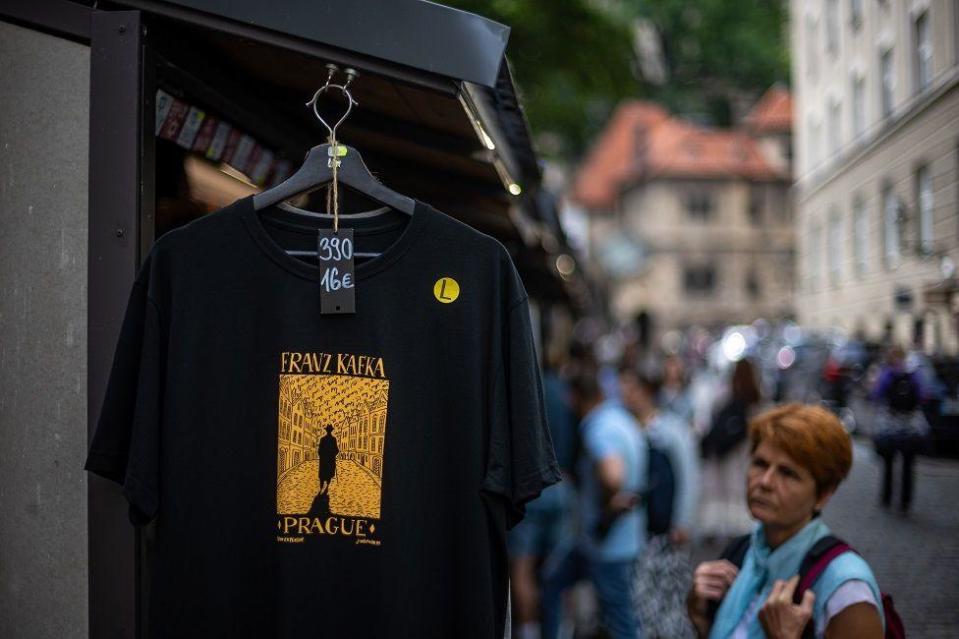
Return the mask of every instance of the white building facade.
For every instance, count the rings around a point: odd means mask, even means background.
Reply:
[[[799,274],[796,308],[800,323],[811,328],[836,328],[871,340],[919,346],[930,352],[955,353],[959,350],[956,266],[959,262],[959,0],[792,0],[790,13],[794,110],[796,230]]]

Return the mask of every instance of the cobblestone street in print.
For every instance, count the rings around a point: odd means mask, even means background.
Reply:
[[[348,516],[380,518],[379,487],[372,474],[351,460],[338,459],[336,475],[330,486],[330,509],[333,514]],[[280,478],[278,512],[284,514],[303,514],[308,512],[319,489],[318,468],[318,460],[313,459],[300,464],[284,473]]]

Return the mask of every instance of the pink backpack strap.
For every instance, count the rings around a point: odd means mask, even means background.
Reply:
[[[800,580],[794,594],[794,603],[800,603],[806,590],[813,586],[832,560],[844,553],[853,550],[847,543],[833,536],[827,536],[817,542],[805,557],[799,571]]]

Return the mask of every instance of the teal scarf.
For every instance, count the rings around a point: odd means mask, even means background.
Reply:
[[[791,538],[774,550],[767,545],[763,527],[759,526],[753,533],[750,546],[736,579],[725,596],[714,620],[709,639],[724,639],[730,635],[739,623],[758,593],[766,600],[775,580],[787,580],[797,574],[803,558],[811,547],[821,538],[831,532],[821,518],[816,517]],[[749,639],[762,639],[764,635],[760,623],[755,620],[747,626]]]

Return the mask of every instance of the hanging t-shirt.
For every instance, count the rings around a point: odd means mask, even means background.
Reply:
[[[356,251],[382,253],[355,266],[355,315],[320,315],[319,267],[284,250],[316,250],[318,221],[293,215],[275,206],[256,213],[250,196],[161,237],[153,246],[133,286],[86,469],[121,483],[135,524],[157,519],[149,605],[150,638],[458,637],[502,638],[507,606],[506,530],[522,516],[523,504],[560,478],[544,417],[541,381],[533,346],[527,296],[508,254],[499,243],[417,200],[412,218],[397,212],[341,224],[355,227]]]

